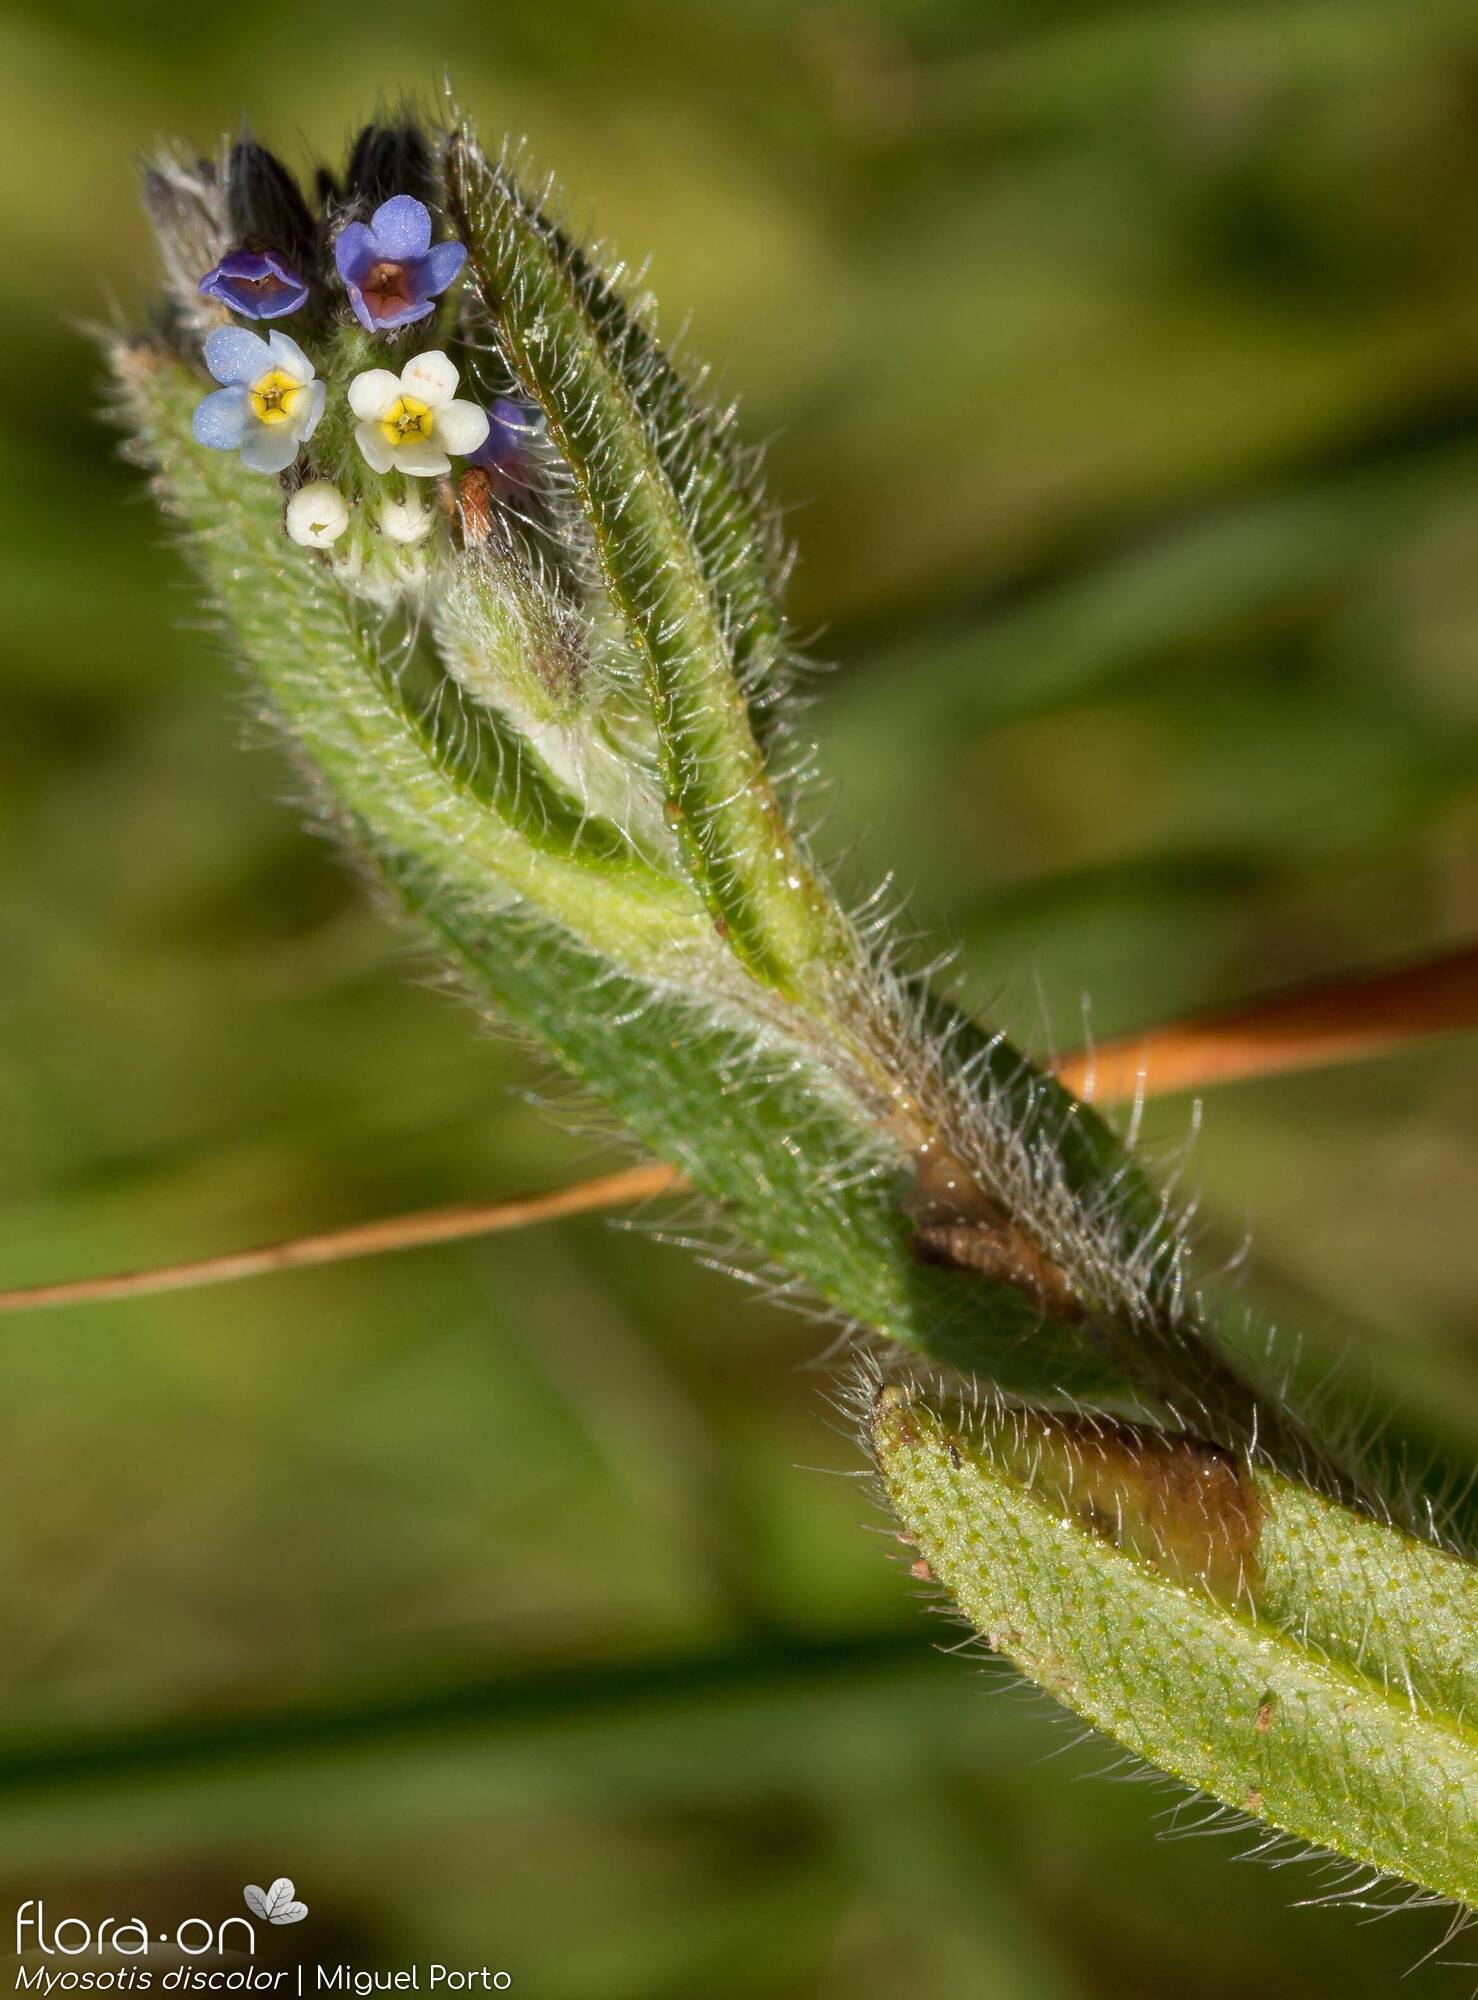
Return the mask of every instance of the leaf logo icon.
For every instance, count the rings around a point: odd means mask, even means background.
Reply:
[[[265,1891],[257,1885],[247,1885],[243,1892],[245,1903],[254,1915],[274,1925],[285,1925],[301,1921],[308,1913],[307,1905],[295,1899],[294,1884],[290,1878],[282,1877],[273,1881],[269,1889]]]

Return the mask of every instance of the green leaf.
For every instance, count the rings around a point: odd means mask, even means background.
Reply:
[[[872,1405],[871,1440],[889,1499],[909,1537],[972,1626],[1026,1675],[1135,1753],[1239,1812],[1361,1864],[1466,1904],[1478,1902],[1477,1570],[1461,1560],[1197,1440],[1090,1419],[1048,1417],[999,1407],[944,1411],[897,1387],[886,1387]]]
[[[847,936],[828,895],[813,875],[778,807],[739,678],[775,646],[765,518],[714,427],[604,280],[503,170],[490,164],[465,132],[451,139],[446,160],[448,207],[469,249],[469,271],[504,358],[544,413],[588,516],[608,589],[639,649],[658,737],[668,810],[690,870],[718,927],[752,974],[789,995],[816,988],[821,970],[846,958]]]

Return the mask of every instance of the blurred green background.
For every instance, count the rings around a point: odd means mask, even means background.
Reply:
[[[815,720],[833,786],[819,842],[860,890],[891,870],[919,933],[958,945],[961,992],[1043,1049],[1105,1034],[1305,977],[1382,964],[1478,932],[1478,23],[1471,0],[1105,4],[684,5],[653,0],[224,7],[8,0],[0,19],[8,400],[0,521],[6,596],[0,790],[0,1283],[86,1273],[573,1177],[614,1157],[527,1096],[539,1069],[448,1001],[333,852],[300,831],[287,779],[112,434],[81,321],[146,300],[153,276],[129,161],[160,132],[207,146],[245,115],[295,162],[339,146],[382,94],[433,89],[444,65],[487,132],[518,131],[625,254],[648,254],[667,318],[741,395],[800,546],[794,609],[836,671],[818,681]],[[226,1915],[242,1882],[291,1873],[313,1913],[293,1949],[388,1968],[416,1957],[499,1965],[547,2000],[975,1994],[1027,1999],[1388,1993],[1442,1926],[1291,1907],[1328,1886],[1318,1872],[1233,1865],[1246,1839],[1174,1840],[1171,1794],[1107,1781],[1050,1707],[931,1649],[950,1634],[922,1613],[824,1402],[823,1333],[641,1232],[592,1219],[497,1242],[0,1325],[0,1912],[35,1894],[56,1914]],[[1453,1041],[1366,1068],[1219,1092],[1192,1160],[1213,1259],[1257,1225],[1245,1300],[1297,1331],[1356,1411],[1466,1470],[1478,1441],[1476,1047]],[[1183,1102],[1150,1121],[1171,1155],[1191,1124]],[[1425,1967],[1404,1991],[1453,1993],[1463,1975]]]

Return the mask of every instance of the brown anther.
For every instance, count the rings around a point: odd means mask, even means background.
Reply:
[[[461,515],[464,546],[473,549],[485,546],[491,535],[493,518],[491,483],[485,471],[471,466],[463,471],[457,482],[457,492]]]

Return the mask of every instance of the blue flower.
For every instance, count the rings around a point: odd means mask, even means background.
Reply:
[[[266,248],[242,248],[228,254],[198,282],[201,295],[217,300],[243,316],[261,320],[275,319],[298,311],[308,298],[308,285],[276,251]]]
[[[242,327],[218,327],[206,340],[204,354],[211,376],[226,386],[206,396],[193,411],[192,430],[197,442],[216,450],[239,450],[245,466],[266,473],[280,473],[293,463],[303,442],[313,435],[326,401],[325,385],[316,379],[313,365],[290,337],[274,329],[266,340]]]
[[[464,245],[453,240],[431,245],[431,214],[425,205],[409,195],[396,195],[376,210],[369,225],[350,222],[340,233],[335,244],[336,263],[357,319],[368,331],[389,331],[431,315],[434,296],[446,290],[457,276],[467,255]]]
[[[468,458],[468,463],[491,475],[498,490],[509,492],[532,485],[531,444],[540,435],[541,423],[540,413],[508,398],[498,397],[488,406],[489,430],[487,438]]]

